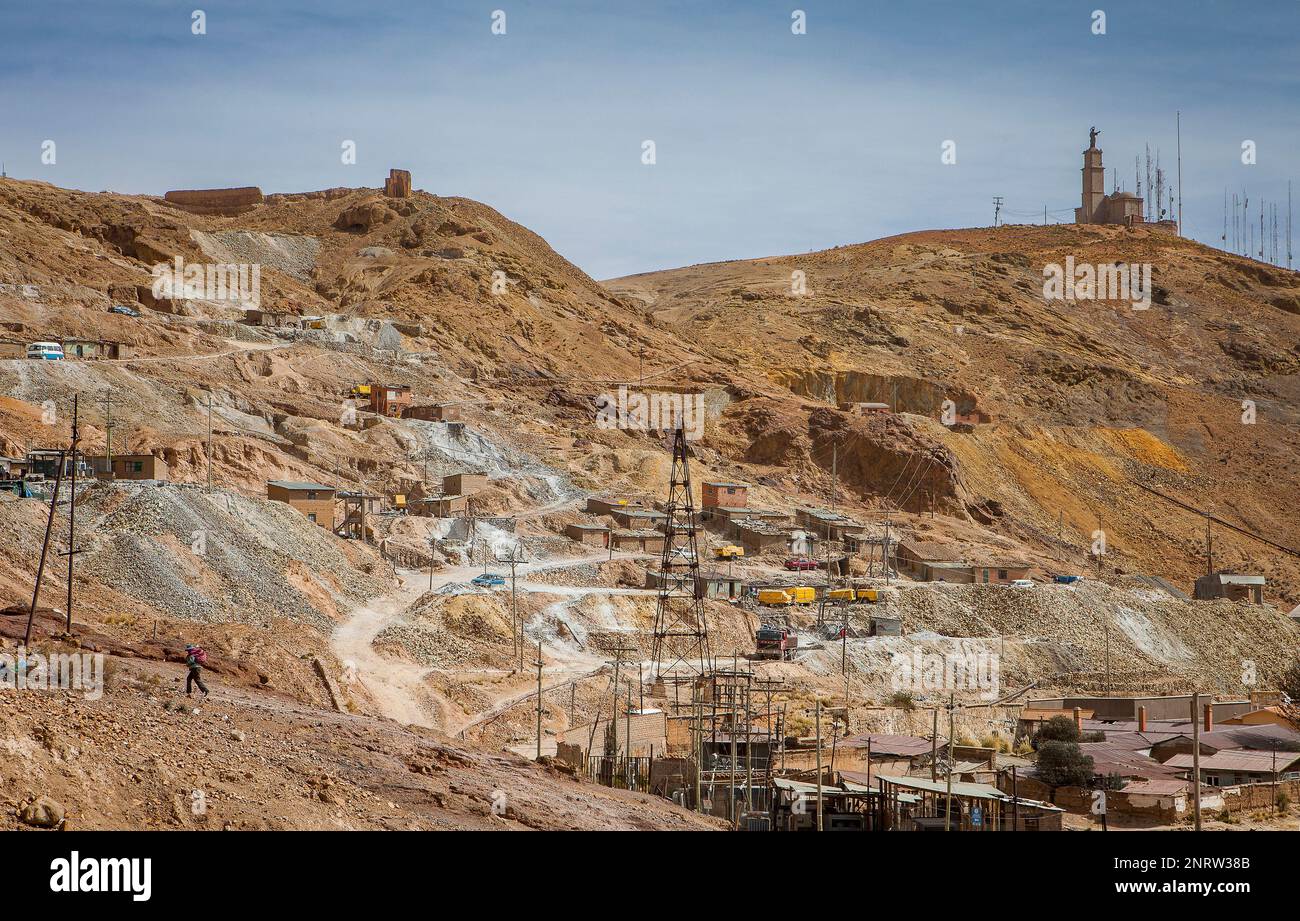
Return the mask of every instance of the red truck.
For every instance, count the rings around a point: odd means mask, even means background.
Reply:
[[[804,558],[793,558],[785,561],[784,565],[785,569],[792,571],[802,571],[815,570],[820,566],[816,561]]]
[[[755,658],[765,659],[771,658],[787,661],[793,659],[798,643],[798,636],[788,628],[763,625],[756,631],[755,638],[756,651]]]

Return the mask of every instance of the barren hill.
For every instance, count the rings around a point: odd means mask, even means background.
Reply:
[[[934,423],[919,425],[944,451],[901,499],[906,510],[970,515],[1074,567],[1081,566],[1092,530],[1105,529],[1116,566],[1187,582],[1205,570],[1204,520],[1139,488],[1144,483],[1282,544],[1300,547],[1300,531],[1289,512],[1300,496],[1300,275],[1224,253],[1154,230],[1066,225],[920,232],[809,254],[694,266],[612,280],[607,286],[704,345],[727,346],[738,364],[759,368],[771,383],[822,406],[785,431],[777,446],[791,459],[805,452],[827,466],[826,429],[839,432],[844,422],[831,406],[852,401],[888,401],[901,412],[938,420],[946,398],[961,412],[982,411],[990,421],[960,432]],[[1151,263],[1153,270],[1152,304],[1142,311],[1116,301],[1051,301],[1044,299],[1044,266],[1068,259],[1098,265]],[[1296,559],[1220,528],[1215,535],[1215,566],[1261,571],[1270,579],[1270,596],[1287,610],[1300,600]],[[866,500],[887,494],[900,471],[852,435],[840,436],[840,477]],[[1256,403],[1255,424],[1243,424],[1243,399]],[[794,272],[806,277],[806,295],[791,294]]]
[[[1297,628],[1281,613],[1299,601],[1296,558],[1215,524],[1214,565],[1266,574],[1266,606],[1187,602],[1158,589],[1160,576],[1187,590],[1205,566],[1203,510],[1281,545],[1295,546],[1300,338],[1298,276],[1147,231],[1066,227],[924,232],[818,253],[685,268],[598,284],[527,230],[481,203],[419,192],[400,200],[366,188],[272,195],[233,216],[194,214],[154,197],[86,193],[0,179],[0,338],[11,350],[41,339],[120,342],[117,357],[46,362],[0,357],[0,456],[67,444],[75,395],[84,451],[154,454],[167,482],[79,484],[74,641],[109,653],[121,677],[91,710],[57,696],[26,699],[4,727],[30,757],[3,779],[9,787],[65,797],[85,822],[110,827],[189,823],[178,805],[195,782],[228,784],[218,824],[257,825],[255,803],[283,784],[303,800],[266,823],[284,827],[481,824],[484,779],[509,775],[561,824],[676,825],[681,814],[633,795],[605,795],[585,820],[565,813],[562,804],[593,795],[588,785],[483,750],[532,751],[536,675],[519,661],[517,630],[544,661],[544,743],[607,712],[614,650],[649,650],[656,596],[643,582],[655,554],[575,544],[564,526],[597,520],[584,507],[593,493],[663,499],[669,463],[664,434],[599,426],[596,399],[619,388],[703,396],[705,437],[691,445],[693,476],[751,482],[750,505],[782,512],[828,504],[872,524],[890,507],[895,538],[949,541],[974,554],[1018,556],[1043,573],[1087,571],[1091,585],[1034,588],[895,582],[876,609],[902,618],[905,637],[853,635],[839,652],[815,642],[795,662],[759,663],[759,673],[788,681],[792,730],[799,731],[803,704],[854,688],[854,728],[922,732],[916,713],[885,708],[891,657],[950,638],[999,638],[1009,681],[1086,691],[1112,677],[1134,690],[1241,692],[1239,660],[1250,655],[1268,683],[1295,646]],[[1153,263],[1152,306],[1044,301],[1042,267],[1065,259]],[[315,481],[385,497],[364,542],[342,537],[265,494],[268,479]],[[0,606],[29,603],[49,500],[0,494]],[[175,261],[260,265],[261,302],[153,296],[151,269]],[[715,653],[740,657],[762,619],[782,619],[814,639],[814,616],[708,601]],[[394,496],[439,491],[444,474],[484,472],[474,520],[398,514]],[[169,692],[185,640],[214,650],[218,699],[191,721]],[[416,404],[455,407],[459,424],[382,416],[350,402],[355,385],[409,385]],[[161,752],[195,730],[223,734],[227,721],[245,735],[265,777],[239,779],[243,745],[219,744],[175,765]],[[72,711],[109,754],[88,769],[68,767],[67,741],[34,728]],[[162,766],[122,776],[115,722],[149,725],[163,740],[148,751]],[[40,603],[62,606],[68,535],[64,492]],[[517,597],[470,581],[519,547],[527,551]],[[735,563],[741,580],[781,578],[784,547]],[[289,759],[274,752],[315,732],[345,738],[349,754],[315,741]],[[41,648],[65,643],[59,614],[37,619]],[[1091,569],[1092,533],[1102,528],[1109,542],[1103,570]],[[860,415],[845,405],[886,401],[891,413]],[[0,631],[10,649],[23,625],[6,617]],[[963,424],[944,424],[945,400],[963,414]],[[1257,404],[1257,421],[1242,425],[1242,400]],[[325,788],[348,784],[344,808]]]

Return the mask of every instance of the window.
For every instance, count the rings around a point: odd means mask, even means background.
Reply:
[[[131,463],[133,473],[134,472],[139,473],[143,472],[144,466],[143,462],[138,461]]]
[[[989,576],[989,569],[982,569],[982,581],[987,584],[990,581]]]
[[[317,500],[317,493],[313,490],[309,490],[307,494],[307,500]]]
[[[315,513],[309,513],[307,516],[308,520],[314,523],[317,521],[317,517]]]
[[[998,569],[998,580],[1006,580],[1008,575],[1008,571],[1004,569]]]

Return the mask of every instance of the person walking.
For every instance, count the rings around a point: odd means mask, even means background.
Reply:
[[[189,670],[186,681],[186,697],[192,696],[192,688],[196,683],[205,698],[210,694],[201,677],[201,672],[207,661],[207,653],[200,647],[193,644],[186,644],[186,664]]]

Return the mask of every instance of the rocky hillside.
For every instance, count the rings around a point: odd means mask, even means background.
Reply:
[[[888,494],[899,467],[878,451],[882,439],[860,437],[831,406],[848,401],[885,401],[909,415],[904,426],[940,446],[903,501],[907,511],[969,516],[1077,569],[1097,527],[1106,530],[1115,567],[1188,582],[1204,570],[1204,520],[1141,489],[1143,483],[1279,543],[1300,547],[1300,532],[1288,512],[1300,490],[1300,276],[1155,231],[1065,225],[923,232],[801,255],[702,265],[613,280],[607,286],[700,343],[732,349],[737,364],[761,369],[770,384],[813,402],[802,419],[757,419],[749,448],[790,460],[806,456],[826,467],[829,441],[839,442],[842,481],[865,501]],[[1044,266],[1078,263],[1152,265],[1151,307],[1139,311],[1120,301],[1045,300]],[[1300,601],[1300,561],[1220,528],[1215,535],[1215,567],[1244,567],[1270,577],[1269,597],[1286,609]],[[947,428],[938,424],[945,399],[977,424]],[[1254,424],[1242,424],[1245,400],[1255,403]],[[803,281],[804,294],[792,293],[792,278]],[[867,427],[885,428],[897,422],[871,420]]]

